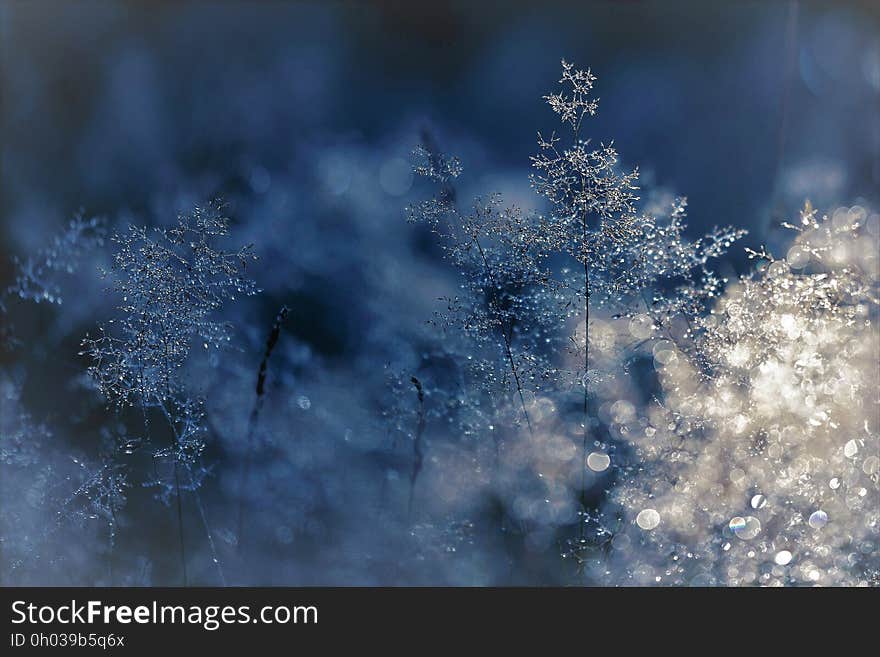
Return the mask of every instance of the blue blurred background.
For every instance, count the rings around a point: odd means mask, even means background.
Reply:
[[[807,197],[823,211],[842,203],[877,207],[880,172],[880,15],[875,2],[728,2],[633,0],[578,2],[73,2],[0,0],[0,282],[5,289],[13,277],[12,257],[37,252],[79,210],[107,217],[112,229],[130,222],[157,225],[171,223],[177,211],[218,196],[227,201],[237,243],[252,242],[260,259],[251,273],[265,293],[234,310],[242,348],[203,380],[214,417],[216,475],[208,499],[216,510],[235,492],[223,485],[235,471],[236,431],[248,411],[254,366],[271,319],[282,302],[293,308],[273,389],[291,404],[268,411],[276,431],[322,442],[318,451],[291,447],[288,471],[261,470],[257,482],[289,493],[263,505],[262,534],[269,559],[241,580],[253,583],[478,583],[555,581],[544,562],[514,577],[491,570],[491,549],[454,569],[399,566],[406,544],[377,538],[412,533],[364,514],[373,475],[383,482],[374,494],[381,497],[406,477],[407,462],[385,452],[381,413],[388,370],[406,372],[416,358],[437,297],[455,285],[455,277],[420,230],[404,222],[404,207],[419,194],[407,160],[425,127],[464,162],[466,192],[498,192],[526,208],[538,203],[527,182],[536,133],[557,126],[541,96],[555,88],[561,57],[593,71],[601,107],[586,131],[596,141],[614,141],[626,165],[640,166],[643,183],[688,196],[691,233],[726,224],[750,229],[749,245],[782,244],[778,223],[794,215]],[[64,450],[90,451],[100,402],[83,411],[83,389],[72,383],[85,366],[75,353],[81,336],[112,313],[113,304],[94,272],[109,256],[98,252],[70,282],[64,310],[19,310],[14,322],[27,347],[2,359],[22,389],[21,402],[35,416],[56,423]],[[168,582],[176,568],[154,548],[155,575],[130,582]],[[745,270],[749,263],[737,248],[723,265],[729,272]],[[342,485],[357,502],[350,510],[338,502]],[[319,550],[320,536],[334,536],[335,552]],[[300,552],[295,560],[277,556],[293,543]],[[90,564],[93,548],[83,546],[80,563]]]
[[[457,151],[469,169],[522,186],[537,130],[553,126],[540,97],[552,86],[562,57],[595,71],[601,106],[590,132],[598,139],[614,139],[628,164],[638,164],[658,183],[690,197],[693,224],[731,223],[762,231],[772,213],[790,212],[808,194],[819,207],[873,193],[880,177],[880,56],[873,2],[663,2],[646,0],[579,2],[332,2],[60,3],[39,1],[2,3],[3,193],[4,239],[14,244],[34,242],[80,205],[91,211],[145,208],[178,188],[229,193],[231,184],[271,188],[278,176],[307,176],[320,166],[312,151],[363,144],[390,157],[405,157],[416,136],[412,127],[426,120],[443,128],[448,149]]]

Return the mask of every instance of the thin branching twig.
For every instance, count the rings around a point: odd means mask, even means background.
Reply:
[[[255,390],[256,398],[249,417],[246,441],[246,452],[241,472],[239,491],[239,500],[237,530],[237,549],[241,554],[243,539],[245,504],[245,498],[252,463],[253,451],[253,444],[259,417],[265,399],[265,384],[269,359],[278,341],[283,323],[289,312],[288,306],[282,306],[276,317],[271,330],[267,338],[263,357],[260,363]]]

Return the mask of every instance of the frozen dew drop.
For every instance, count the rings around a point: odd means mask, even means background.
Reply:
[[[637,339],[646,339],[650,337],[654,330],[653,322],[650,316],[646,314],[638,314],[631,319],[629,323],[629,331],[632,336]]]
[[[761,532],[761,524],[759,520],[752,516],[748,516],[744,517],[736,516],[729,523],[730,530],[739,538],[743,540],[749,540],[754,538]]]
[[[840,487],[840,479],[836,477],[835,477],[830,480],[829,485],[831,489],[836,490]]]
[[[821,529],[826,525],[828,521],[828,517],[827,513],[820,509],[812,513],[809,518],[808,523],[812,528],[817,529]]]
[[[708,573],[700,573],[692,578],[689,583],[689,587],[696,587],[701,588],[714,586],[716,582],[715,578]]]
[[[766,506],[767,500],[765,496],[761,494],[755,494],[751,499],[750,504],[753,509],[760,509]]]
[[[306,410],[310,409],[311,405],[311,401],[308,397],[304,395],[300,395],[297,400],[297,404],[302,410]]]
[[[792,559],[792,553],[787,550],[780,550],[775,556],[774,560],[776,564],[782,566],[786,565],[790,563]]]
[[[783,275],[788,271],[788,267],[784,261],[774,261],[768,268],[767,273],[770,278],[775,278],[779,277]]]
[[[655,365],[661,366],[674,364],[677,360],[677,354],[671,342],[665,340],[661,340],[656,343],[652,350],[655,362]]]
[[[672,350],[673,346],[671,342],[667,340],[658,340],[652,348],[652,352],[655,357],[664,352]]]
[[[591,452],[587,458],[587,466],[595,472],[601,472],[607,469],[610,465],[610,458],[607,454],[600,452]]]
[[[798,245],[795,245],[789,249],[786,256],[786,260],[789,266],[794,269],[800,269],[806,266],[810,260],[810,254]]]
[[[844,449],[844,456],[848,458],[853,458],[858,452],[858,443],[854,438],[845,444]]]
[[[746,475],[745,471],[740,468],[735,468],[730,472],[729,477],[730,481],[736,485],[742,487],[746,480]]]
[[[642,529],[648,531],[652,530],[658,526],[660,522],[660,515],[656,510],[648,508],[640,511],[636,518],[636,524]]]

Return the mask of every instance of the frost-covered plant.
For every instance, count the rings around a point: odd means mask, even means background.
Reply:
[[[590,518],[586,497],[589,442],[608,447],[597,439],[599,421],[590,403],[590,382],[600,380],[599,367],[590,360],[591,309],[629,322],[633,344],[618,343],[618,349],[629,350],[661,333],[683,341],[690,339],[689,330],[672,332],[675,323],[689,327],[703,309],[705,300],[717,294],[723,282],[711,272],[709,261],[721,255],[744,231],[720,229],[695,242],[685,237],[685,199],[675,199],[662,211],[639,207],[637,170],[622,170],[614,144],[594,146],[584,135],[584,122],[599,109],[592,93],[595,76],[562,61],[561,89],[544,97],[563,124],[565,136],[538,137],[540,152],[532,158],[532,186],[546,202],[545,212],[524,212],[517,208],[507,209],[498,195],[474,202],[472,210],[460,211],[451,182],[461,171],[460,163],[429,148],[419,150],[416,170],[441,186],[439,195],[412,208],[411,216],[430,225],[441,238],[444,252],[464,275],[463,296],[446,299],[446,319],[483,344],[497,346],[497,356],[478,378],[494,383],[494,372],[503,371],[515,390],[533,442],[535,438],[531,413],[544,417],[551,433],[562,430],[570,390],[579,392],[580,484],[568,481],[560,464],[549,464],[544,451],[571,458],[571,448],[546,434],[517,458],[533,458],[549,497],[561,501],[571,488],[580,489],[579,535],[570,554],[575,554],[588,543],[584,527]],[[603,367],[619,364],[620,356],[600,360]],[[608,455],[600,451],[595,457],[604,463]],[[524,392],[536,393],[527,404]]]
[[[104,220],[96,217],[86,218],[81,211],[68,224],[63,231],[53,237],[48,245],[38,250],[35,254],[23,258],[13,257],[15,282],[0,292],[0,350],[11,351],[19,344],[10,319],[6,301],[11,298],[34,303],[48,303],[58,305],[62,303],[61,281],[62,275],[71,275],[77,271],[84,256],[104,244],[106,230]]]
[[[55,474],[43,462],[41,451],[52,438],[52,434],[48,427],[35,421],[21,406],[19,382],[13,380],[4,374],[0,379],[0,497],[4,502],[0,507],[0,549],[4,555],[0,567],[0,581],[7,582],[34,555],[42,537],[34,518],[47,506],[45,487]]]
[[[59,274],[73,274],[80,265],[83,255],[91,250],[103,245],[106,231],[104,221],[97,217],[86,218],[80,212],[69,223],[63,232],[53,237],[49,245],[39,250],[36,254],[23,259],[15,258],[16,271],[14,284],[7,288],[6,294],[38,303],[45,302],[58,304],[62,302],[61,290],[57,278]]]
[[[40,537],[29,521],[35,507],[42,508],[44,492],[35,487],[45,483],[45,471],[41,451],[52,438],[52,433],[46,425],[35,422],[29,413],[22,407],[21,400],[20,383],[3,373],[0,377],[0,495],[4,502],[0,507],[0,549],[3,553],[0,580],[6,581],[34,551]]]
[[[104,274],[113,277],[115,292],[121,297],[120,316],[101,328],[99,337],[84,339],[84,351],[94,360],[88,371],[107,400],[119,406],[161,405],[184,392],[186,382],[178,375],[193,347],[219,348],[229,342],[231,326],[212,317],[226,302],[257,293],[256,285],[242,274],[248,262],[254,258],[250,245],[232,252],[219,249],[214,244],[229,233],[229,221],[219,204],[179,215],[175,227],[149,229],[130,225],[128,232],[111,238],[117,246],[111,271]]]
[[[47,545],[70,519],[97,518],[98,511],[87,509],[120,509],[125,500],[122,492],[110,502],[110,496],[95,495],[95,500],[85,499],[75,492],[65,498],[64,487],[67,482],[78,482],[77,474],[62,476],[57,461],[81,463],[66,454],[60,456],[63,444],[45,422],[35,420],[20,398],[25,380],[14,367],[0,370],[0,495],[6,502],[0,509],[0,543],[6,556],[0,578],[20,576],[48,555]],[[62,304],[64,279],[80,270],[84,258],[103,245],[105,240],[105,221],[98,218],[87,218],[80,212],[44,247],[27,257],[13,259],[15,281],[0,293],[0,348],[17,351],[24,343],[15,335],[9,313],[18,304],[5,304],[9,299],[34,304],[47,303],[57,306]],[[107,523],[111,552],[114,542],[116,519],[101,513]]]
[[[576,330],[569,341],[583,365],[574,375],[583,389],[585,414],[590,379],[589,338],[591,306],[609,306],[619,315],[633,317],[640,313],[648,315],[640,319],[647,333],[678,314],[696,315],[703,297],[718,289],[718,281],[707,268],[708,261],[719,256],[745,232],[731,229],[717,230],[695,243],[684,236],[686,200],[675,198],[669,211],[651,214],[638,210],[638,169],[620,171],[619,154],[612,144],[595,147],[583,135],[583,121],[597,112],[599,103],[591,97],[595,76],[563,61],[562,90],[544,97],[567,129],[566,141],[554,134],[546,139],[539,134],[540,153],[531,159],[537,172],[531,176],[533,187],[549,201],[550,211],[540,217],[539,229],[553,252],[567,257],[578,265],[562,270],[562,283],[568,297],[568,315],[583,318],[583,335]],[[705,278],[699,287],[695,285],[695,273]],[[589,424],[585,417],[584,432]]]
[[[181,373],[194,348],[218,349],[230,341],[231,326],[213,318],[226,302],[257,293],[256,285],[243,274],[248,262],[254,258],[250,245],[234,251],[224,251],[215,244],[229,234],[229,220],[218,203],[180,215],[175,226],[151,230],[131,225],[128,232],[111,238],[117,247],[110,273],[116,293],[121,297],[120,316],[100,328],[100,336],[83,340],[83,353],[93,360],[87,370],[108,402],[120,409],[136,406],[143,412],[144,444],[157,439],[151,426],[150,409],[157,409],[171,435],[166,445],[152,444],[154,458],[172,465],[170,475],[157,477],[144,484],[157,488],[157,499],[166,503],[176,499],[184,577],[186,581],[186,560],[184,548],[181,491],[192,492],[219,570],[212,534],[197,490],[207,472],[199,463],[205,446],[204,401],[191,393],[189,384]],[[181,484],[181,469],[187,480]]]
[[[426,145],[416,151],[416,172],[431,178],[441,189],[433,198],[410,208],[410,219],[427,224],[436,236],[443,253],[459,273],[460,293],[440,299],[445,307],[435,315],[434,324],[442,329],[443,357],[432,369],[453,365],[446,378],[417,376],[429,384],[420,392],[416,416],[410,421],[415,469],[411,478],[411,492],[422,468],[426,416],[424,392],[433,414],[436,402],[444,398],[453,402],[444,409],[453,435],[473,439],[461,445],[455,458],[460,458],[473,473],[467,485],[498,534],[519,541],[536,528],[548,525],[542,506],[560,491],[549,492],[535,455],[544,453],[546,430],[538,425],[553,402],[538,397],[543,390],[555,388],[556,371],[554,342],[560,339],[557,287],[547,260],[548,249],[535,214],[505,204],[499,194],[474,199],[469,206],[459,203],[453,181],[463,169],[457,159],[440,154],[427,138]],[[512,563],[512,545],[507,545],[503,561]],[[446,387],[446,395],[436,394],[435,390]]]
[[[701,361],[663,340],[653,352],[663,394],[639,419],[634,415],[627,436],[636,457],[612,492],[608,516],[619,514],[623,522],[612,543],[610,562],[596,565],[615,582],[710,585],[877,584],[880,571],[880,401],[878,326],[879,236],[866,230],[867,213],[863,207],[844,208],[822,219],[808,203],[795,230],[799,232],[785,258],[776,259],[763,248],[749,253],[763,262],[761,269],[730,286],[699,324],[694,345]]]
[[[565,271],[570,313],[584,318],[584,334],[572,343],[582,351],[584,369],[579,373],[582,382],[585,416],[588,395],[589,351],[589,300],[597,283],[591,280],[591,268],[595,279],[598,273],[604,282],[609,276],[603,264],[630,266],[612,257],[598,264],[597,259],[618,249],[638,236],[636,225],[639,220],[636,209],[638,170],[620,172],[618,155],[612,144],[595,147],[581,135],[584,119],[597,113],[598,103],[591,97],[593,84],[596,79],[589,70],[579,70],[563,60],[562,89],[544,97],[568,131],[565,142],[553,132],[548,139],[538,134],[539,154],[532,157],[532,164],[536,171],[531,177],[534,189],[549,202],[550,212],[540,219],[540,231],[550,240],[552,249],[567,256],[581,267],[581,272]]]
[[[116,477],[120,470],[105,460],[108,468],[87,466],[83,460],[69,454],[69,446],[55,426],[36,421],[23,404],[21,379],[0,370],[0,501],[0,550],[4,556],[0,563],[0,580],[5,584],[26,583],[33,580],[52,582],[48,577],[60,575],[53,567],[65,567],[68,554],[59,554],[57,544],[76,536],[76,549],[89,550],[93,562],[106,549],[108,571],[113,582],[113,555],[118,512],[125,503],[124,478]],[[87,542],[90,534],[98,541],[95,545]]]
[[[638,169],[622,170],[614,144],[594,146],[583,134],[585,119],[596,114],[599,104],[592,96],[595,75],[562,61],[561,89],[544,97],[565,127],[566,136],[537,137],[540,151],[533,159],[532,186],[549,202],[549,211],[539,217],[537,231],[543,238],[549,252],[562,259],[558,288],[565,300],[562,317],[575,322],[566,342],[573,367],[568,369],[568,383],[581,390],[582,440],[581,522],[577,546],[586,544],[584,528],[589,516],[585,499],[588,446],[597,423],[590,410],[590,382],[600,379],[598,368],[590,360],[591,307],[613,313],[615,318],[628,318],[635,345],[659,332],[669,333],[675,321],[689,323],[702,309],[703,301],[717,292],[721,281],[709,270],[708,261],[719,256],[745,232],[732,229],[718,229],[694,243],[684,236],[686,200],[674,199],[668,212],[652,212],[638,207]],[[603,462],[607,456],[600,451],[596,458]],[[562,367],[560,384],[564,383],[566,369]]]
[[[71,519],[82,526],[93,520],[98,520],[106,524],[108,531],[109,559],[108,558],[110,581],[114,582],[114,567],[117,536],[119,528],[119,514],[125,504],[129,486],[128,475],[123,465],[114,460],[111,453],[104,452],[98,465],[94,465],[76,457],[71,459],[79,470],[80,482],[76,489],[65,499],[57,513],[59,522]]]
[[[415,171],[439,185],[439,194],[408,209],[410,220],[426,223],[437,236],[444,254],[462,275],[462,294],[442,299],[446,307],[437,317],[442,328],[459,330],[475,343],[476,356],[468,355],[474,376],[493,403],[499,403],[502,390],[511,390],[530,434],[534,432],[525,395],[526,391],[539,388],[551,367],[541,343],[551,329],[540,321],[548,316],[542,313],[551,279],[545,264],[539,235],[533,231],[534,220],[517,207],[504,207],[500,195],[495,194],[486,199],[476,198],[470,207],[462,209],[457,201],[457,193],[451,182],[463,171],[460,162],[441,153],[426,139],[427,143],[415,151]]]

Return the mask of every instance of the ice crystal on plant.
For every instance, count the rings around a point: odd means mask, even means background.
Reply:
[[[128,485],[127,476],[122,466],[106,458],[100,466],[92,466],[80,459],[72,459],[73,463],[81,470],[81,482],[62,504],[58,512],[59,518],[71,517],[81,523],[99,519],[106,523],[110,530],[111,550],[115,541],[117,526],[117,514],[125,503]]]
[[[142,411],[145,441],[153,444],[153,457],[159,462],[170,463],[170,473],[161,473],[145,485],[157,488],[156,498],[168,505],[172,490],[176,499],[184,583],[186,571],[181,492],[192,491],[221,581],[225,581],[214,549],[214,540],[198,491],[208,471],[199,462],[205,446],[204,402],[191,392],[181,372],[195,346],[215,350],[230,341],[231,327],[213,316],[228,301],[257,293],[256,285],[243,274],[248,262],[254,258],[250,245],[234,251],[224,251],[215,244],[229,234],[229,221],[219,203],[180,215],[175,226],[151,230],[131,225],[128,233],[111,238],[118,247],[113,259],[114,290],[121,299],[120,316],[100,328],[100,337],[84,339],[82,353],[91,357],[92,363],[88,370],[104,397],[120,409],[137,405]],[[150,409],[156,409],[163,421],[161,429],[150,421]],[[156,443],[156,432],[171,433],[165,446]],[[180,468],[187,475],[181,481]]]
[[[420,145],[413,151],[413,168],[415,173],[436,182],[445,184],[458,177],[462,171],[461,161],[456,157],[446,155],[435,150],[429,145]]]

